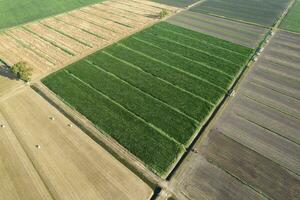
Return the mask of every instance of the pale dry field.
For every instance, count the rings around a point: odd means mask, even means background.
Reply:
[[[83,57],[136,32],[158,21],[158,15],[163,9],[167,9],[171,14],[176,12],[180,9],[174,7],[168,6],[153,2],[142,0],[111,0],[85,7],[35,22],[29,23],[22,26],[12,28],[0,33],[0,58],[10,65],[12,65],[19,61],[26,61],[34,70],[33,79],[37,79],[42,77]]]
[[[138,200],[149,199],[152,194],[151,188],[79,129],[74,125],[70,126],[71,122],[41,97],[30,88],[23,88],[23,90],[0,103],[0,122],[5,125],[5,128],[0,128],[0,173],[1,177],[0,182],[0,197],[6,199],[70,199],[74,200],[78,199],[133,200]],[[40,149],[35,146],[40,144]],[[50,120],[52,116],[55,120]]]

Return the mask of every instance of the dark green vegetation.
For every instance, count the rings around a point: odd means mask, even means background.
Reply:
[[[280,26],[282,28],[287,30],[296,32],[300,32],[300,1],[298,0],[296,0],[296,1],[291,9],[287,15],[282,22]]]
[[[235,78],[248,60],[253,50],[202,34],[162,22],[91,55],[82,60],[71,65],[66,68],[51,75],[44,79],[43,83],[47,86],[71,106],[92,121],[99,130],[111,136],[144,162],[147,166],[160,175],[166,175],[177,158],[206,121],[210,114],[225,94]]]
[[[213,14],[230,18],[254,23],[259,24],[266,26],[271,26],[277,21],[289,4],[290,0],[258,0],[260,1],[254,0],[209,0],[202,3],[195,7],[191,8],[191,11],[196,12],[200,12]]]
[[[157,2],[159,2],[160,3],[169,5],[179,7],[185,7],[195,3],[201,0],[151,0]]]
[[[0,0],[0,29],[6,28],[19,25],[25,23],[61,13],[84,6],[95,3],[103,1],[104,0],[45,0]]]

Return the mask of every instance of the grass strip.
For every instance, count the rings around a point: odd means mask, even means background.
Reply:
[[[111,136],[126,148],[132,153],[145,162],[145,164],[161,175],[167,172],[172,163],[176,160],[178,154],[182,152],[182,147],[166,137],[157,132],[156,130],[148,126],[144,123],[116,105],[103,96],[97,93],[65,72],[66,71],[60,71],[48,77],[42,81],[42,82],[80,113],[87,117],[90,121],[94,123],[98,129]]]

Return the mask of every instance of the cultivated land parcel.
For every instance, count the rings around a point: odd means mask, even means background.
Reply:
[[[272,26],[279,18],[291,0],[258,0],[260,1],[252,0],[208,0],[190,9],[191,11],[195,12],[199,12],[222,16],[236,20],[240,20],[266,26]]]
[[[150,169],[163,176],[167,174],[179,156],[190,143],[192,139],[217,105],[252,54],[253,50],[249,48],[233,44],[219,39],[162,22],[89,56],[82,60],[73,64],[66,68],[51,75],[43,80],[43,83],[59,96],[68,104],[92,121],[100,131],[111,136],[146,164]]]
[[[98,3],[104,0],[83,0],[85,1],[79,0],[41,0],[25,0],[27,1],[21,0],[0,0],[0,30],[6,28],[19,25],[25,23],[47,17],[53,15],[72,10],[89,4]]]

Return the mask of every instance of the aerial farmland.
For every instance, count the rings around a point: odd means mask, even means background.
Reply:
[[[299,0],[110,0],[18,1],[1,0],[0,5],[0,200],[71,199],[132,200],[267,199],[300,199],[300,194],[300,121],[300,47]]]

